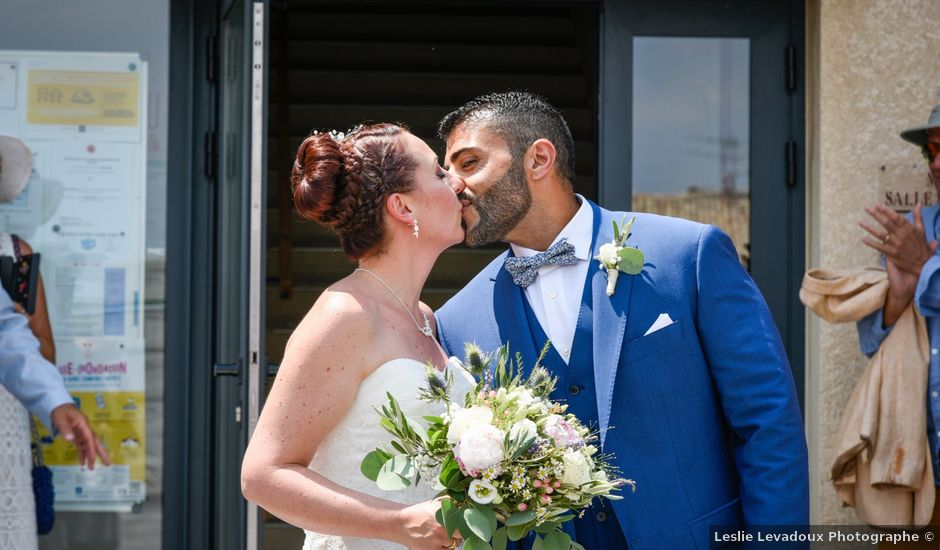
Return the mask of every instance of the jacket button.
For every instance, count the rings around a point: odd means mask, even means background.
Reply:
[[[569,389],[569,393],[573,395],[576,395],[580,393],[580,387],[576,384],[572,384]]]
[[[607,516],[605,512],[601,511],[596,514],[596,520],[599,522],[605,522],[607,518]]]

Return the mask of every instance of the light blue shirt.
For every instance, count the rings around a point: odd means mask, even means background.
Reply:
[[[56,367],[42,357],[39,350],[39,343],[28,326],[28,322],[25,316],[16,312],[8,294],[0,286],[0,384],[20,401],[32,414],[36,416],[52,431],[51,413],[58,406],[73,402]]]
[[[936,254],[924,264],[915,291],[914,302],[919,311],[925,318],[931,347],[928,384],[928,393],[926,397],[928,437],[936,484],[940,485],[940,445],[940,254]],[[880,309],[857,323],[861,351],[870,357],[875,353],[893,327],[883,327],[883,310]],[[928,242],[936,238],[938,218],[940,214],[940,205],[926,207],[922,212],[925,228],[925,236]],[[908,215],[909,221],[913,217]]]

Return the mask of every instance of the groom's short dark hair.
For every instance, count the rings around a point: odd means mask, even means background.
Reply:
[[[523,91],[500,92],[483,95],[471,100],[445,116],[438,125],[438,136],[446,142],[452,130],[465,123],[480,123],[505,139],[509,147],[514,160],[520,159],[527,149],[534,141],[544,138],[552,142],[556,150],[556,164],[561,175],[567,178],[569,184],[573,184],[575,169],[574,141],[569,128],[560,111],[554,107],[543,97]]]

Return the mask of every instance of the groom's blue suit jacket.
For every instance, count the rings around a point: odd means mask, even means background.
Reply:
[[[612,503],[625,539],[632,549],[709,548],[709,525],[807,524],[809,513],[807,452],[802,421],[790,368],[771,314],[752,279],[743,269],[730,239],[714,226],[638,212],[627,246],[636,246],[645,254],[645,267],[640,275],[621,274],[613,297],[606,294],[607,275],[593,259],[588,271],[593,332],[593,365],[599,427],[605,452],[614,454],[623,476],[637,481],[636,491],[623,490],[624,499]],[[508,250],[483,270],[436,313],[440,340],[448,354],[462,356],[465,342],[475,342],[490,351],[509,341],[512,352],[522,352],[526,365],[533,365],[541,345],[533,341],[521,287],[516,286],[503,266]],[[613,237],[612,221],[620,222],[625,213],[605,211],[592,203],[596,224],[592,256]],[[662,312],[675,321],[666,328],[644,335]]]

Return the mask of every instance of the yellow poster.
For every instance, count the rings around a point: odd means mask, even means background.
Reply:
[[[145,397],[144,391],[72,391],[72,395],[80,409],[87,416],[110,456],[112,463],[110,474],[112,478],[116,475],[126,479],[112,479],[107,488],[111,490],[120,489],[115,496],[133,497],[136,489],[142,489],[145,478]],[[78,461],[76,447],[60,437],[52,439],[49,433],[42,425],[38,424],[46,464],[51,467],[74,467]],[[85,493],[89,492],[92,487],[86,487]]]
[[[139,111],[139,72],[122,72],[43,70],[35,69],[28,72],[27,121],[32,124],[92,126],[122,126],[133,127],[138,125]]]

